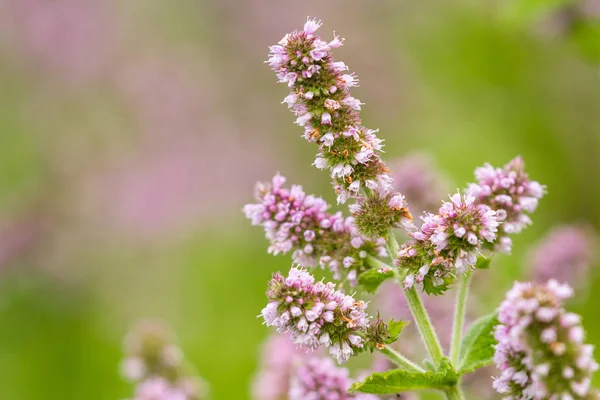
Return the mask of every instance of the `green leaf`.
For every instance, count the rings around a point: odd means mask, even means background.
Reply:
[[[359,275],[358,281],[365,291],[372,294],[376,292],[378,288],[384,281],[393,277],[393,271],[384,272],[384,273],[378,271],[378,269],[370,269]]]
[[[444,283],[436,285],[433,280],[433,276],[426,275],[423,281],[423,291],[428,295],[432,295],[437,296],[442,295],[449,289],[449,285],[452,281],[449,279],[444,279]]]
[[[448,362],[442,364],[438,371],[429,371],[422,373],[409,371],[402,369],[397,369],[379,373],[373,373],[361,382],[355,383],[352,387],[350,391],[377,394],[391,394],[406,391],[425,389],[444,389],[457,383],[457,375]]]
[[[487,257],[479,257],[477,260],[475,267],[478,269],[488,269],[490,266],[492,258],[491,257],[485,258]]]
[[[396,341],[401,332],[405,326],[410,323],[406,321],[398,320],[391,319],[387,324],[388,329],[387,333],[389,337],[385,342],[385,344],[390,344]]]
[[[493,332],[495,327],[498,323],[496,313],[482,317],[471,325],[461,343],[460,354],[460,360],[458,370],[459,375],[471,372],[479,368],[489,365],[493,363],[494,350],[494,346],[497,342],[494,337]]]

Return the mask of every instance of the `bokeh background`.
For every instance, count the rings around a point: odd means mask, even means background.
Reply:
[[[475,167],[488,161],[499,166],[519,154],[525,158],[530,175],[549,187],[534,219],[535,225],[516,238],[512,257],[500,256],[482,281],[492,284],[476,302],[482,310],[493,310],[513,281],[525,275],[525,255],[542,234],[558,223],[583,222],[600,229],[600,92],[598,0],[573,6],[554,1],[393,1],[359,2],[332,1],[140,0],[0,0],[0,398],[10,400],[61,399],[113,400],[131,396],[131,388],[118,374],[122,338],[132,323],[141,318],[163,318],[177,331],[184,353],[210,385],[214,399],[248,399],[248,386],[257,363],[258,346],[269,333],[256,317],[265,303],[264,289],[272,271],[289,269],[289,257],[268,257],[262,231],[246,222],[240,208],[251,200],[254,181],[268,179],[277,171],[334,203],[327,177],[310,165],[316,150],[301,138],[301,129],[292,124],[294,118],[280,102],[287,92],[264,63],[268,49],[288,31],[302,26],[307,14],[325,21],[321,33],[328,38],[334,30],[347,40],[337,54],[362,80],[354,95],[363,101],[364,125],[379,129],[387,144],[387,161],[418,150],[431,154],[457,188],[467,185]],[[591,273],[588,287],[570,307],[583,314],[591,343],[600,344],[599,274]]]

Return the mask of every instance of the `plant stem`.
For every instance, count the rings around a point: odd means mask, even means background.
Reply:
[[[418,329],[425,345],[433,362],[437,365],[443,357],[443,352],[438,338],[435,332],[433,325],[417,291],[414,286],[412,288],[403,291],[410,309]],[[388,236],[388,251],[392,259],[399,248],[398,243],[394,235],[390,232]],[[403,278],[398,271],[398,269],[394,269],[394,273],[397,281],[402,287],[403,284]]]
[[[468,272],[460,279],[458,290],[454,318],[450,355],[451,361],[454,367],[458,367],[461,340],[462,338],[463,328],[466,310],[466,303],[468,295],[470,281],[471,279],[472,273]]]
[[[446,395],[449,400],[465,400],[465,398],[460,388],[457,383],[457,385],[449,387],[446,391]]]
[[[426,371],[418,365],[407,358],[398,352],[397,352],[388,346],[385,346],[381,349],[378,350],[398,366],[406,368],[406,369],[424,373]]]
[[[433,325],[418,293],[414,287],[404,291],[404,293],[408,304],[424,343],[431,357],[434,364],[438,364],[444,355],[438,338],[435,332]],[[398,281],[402,286],[402,280]]]

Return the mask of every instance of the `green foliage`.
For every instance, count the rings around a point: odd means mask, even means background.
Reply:
[[[390,319],[390,320],[387,324],[387,334],[388,338],[383,342],[386,344],[390,344],[396,341],[401,332],[409,323],[408,321]]]
[[[494,345],[497,343],[493,335],[494,328],[498,324],[497,315],[494,313],[483,317],[474,322],[468,330],[461,343],[460,354],[460,360],[458,370],[459,375],[471,372],[479,368],[489,365],[493,362],[494,350]]]
[[[409,323],[405,321],[391,319],[387,324],[379,316],[370,323],[367,329],[364,349],[372,352],[383,344],[390,344],[396,341],[403,328]]]
[[[434,278],[430,275],[426,275],[423,281],[423,291],[428,295],[433,295],[437,296],[442,295],[449,289],[449,284],[453,282],[449,278],[444,278],[444,283],[437,285],[434,282]]]
[[[393,271],[383,272],[379,272],[378,269],[370,269],[359,275],[358,282],[361,287],[368,293],[373,294],[377,291],[378,288],[384,281],[393,277]]]
[[[443,359],[439,367],[436,371],[418,372],[414,372],[401,369],[397,369],[379,373],[374,373],[370,375],[364,380],[353,385],[351,391],[376,394],[392,394],[406,391],[426,389],[438,389],[442,390],[448,387],[453,386],[457,383],[457,375],[447,359]]]

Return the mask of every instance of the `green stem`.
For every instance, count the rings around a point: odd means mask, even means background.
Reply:
[[[428,314],[414,285],[412,288],[404,291],[405,296],[410,309],[420,334],[432,360],[437,365],[443,357],[443,351]],[[394,235],[390,232],[388,236],[388,251],[392,260],[399,247],[398,243]],[[403,278],[397,269],[393,269],[397,282],[402,286],[403,284]]]
[[[407,358],[398,352],[397,352],[388,346],[385,346],[381,349],[378,350],[398,366],[406,368],[406,369],[424,373],[426,371],[418,365]]]
[[[443,357],[443,352],[438,338],[432,323],[419,295],[414,286],[413,287],[404,291],[406,298],[408,304],[424,343],[430,355],[433,362],[437,365]],[[399,280],[400,285],[403,284],[402,280]]]
[[[457,385],[449,387],[446,391],[446,395],[449,400],[465,400],[464,394],[462,392],[460,388],[457,383]]]
[[[385,263],[373,256],[369,255],[366,256],[365,260],[370,267],[373,268],[379,269],[385,267],[391,269],[393,269]]]
[[[469,286],[472,274],[473,273],[467,272],[460,280],[458,289],[454,319],[450,355],[451,361],[454,367],[458,366],[460,350],[460,345],[462,337],[466,308],[466,303],[468,296]]]

